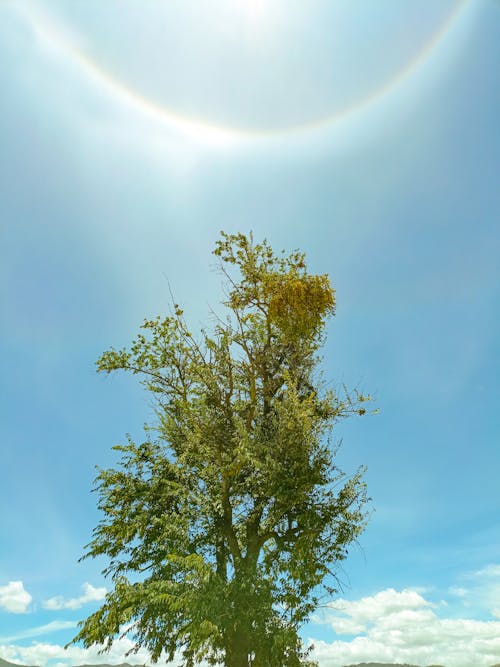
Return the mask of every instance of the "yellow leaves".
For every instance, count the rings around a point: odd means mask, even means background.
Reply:
[[[215,255],[221,259],[221,267],[224,274],[230,278],[231,286],[226,304],[236,313],[240,323],[252,327],[263,325],[273,325],[283,332],[287,338],[314,338],[319,334],[327,316],[333,314],[335,307],[335,295],[327,275],[312,275],[308,273],[304,254],[297,250],[288,255],[283,252],[281,257],[276,256],[267,241],[255,245],[251,235],[222,233],[221,238],[216,244]],[[230,277],[222,264],[234,264],[241,274],[241,281]]]
[[[311,275],[304,273],[299,274],[295,269],[285,273],[269,273],[263,277],[263,290],[269,305],[269,317],[281,329],[289,335],[294,332],[300,335],[313,332],[322,324],[326,316],[334,312],[335,306],[335,294],[327,275]]]

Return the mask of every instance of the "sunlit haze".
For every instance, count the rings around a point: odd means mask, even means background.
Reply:
[[[303,249],[313,273],[328,273],[336,290],[337,307],[323,351],[324,378],[334,386],[355,386],[374,395],[379,415],[343,421],[335,433],[341,467],[351,474],[364,464],[373,513],[368,526],[339,573],[343,591],[313,614],[300,633],[322,667],[335,667],[373,661],[456,667],[488,667],[500,662],[499,398],[499,118],[500,3],[495,0],[373,0],[364,3],[351,0],[105,0],[3,0],[0,4],[0,240],[2,382],[1,425],[0,659],[43,667],[150,661],[146,651],[124,658],[132,642],[126,634],[107,655],[77,646],[62,648],[75,635],[77,622],[96,610],[112,585],[101,573],[105,561],[78,561],[100,517],[91,488],[96,469],[117,463],[112,447],[130,435],[139,440],[155,414],[136,377],[97,375],[93,362],[106,349],[128,345],[144,318],[167,312],[171,290],[195,330],[202,328],[224,296],[211,251],[221,230],[264,236],[276,250]]]

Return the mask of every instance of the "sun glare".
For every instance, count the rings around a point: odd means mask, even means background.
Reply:
[[[266,4],[266,0],[248,0],[245,4],[247,12],[250,18],[255,19],[260,19],[264,18],[267,2]]]
[[[249,28],[266,23],[266,25],[274,20],[279,12],[278,9],[281,3],[274,0],[223,0],[222,4],[234,20],[238,21],[245,21]]]

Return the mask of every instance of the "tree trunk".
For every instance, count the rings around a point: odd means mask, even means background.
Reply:
[[[225,667],[248,667],[248,651],[246,638],[241,634],[234,636],[229,642],[226,650],[225,663]]]
[[[225,667],[249,667],[248,656],[246,650],[238,650],[230,651],[226,651]]]

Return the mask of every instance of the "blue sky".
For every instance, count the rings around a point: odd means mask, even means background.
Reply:
[[[152,415],[148,399],[131,377],[98,377],[93,362],[105,348],[128,344],[144,317],[166,312],[170,286],[196,328],[223,296],[210,252],[220,230],[252,232],[278,248],[305,250],[311,270],[330,274],[337,291],[338,307],[324,351],[325,376],[377,395],[378,416],[343,423],[336,434],[345,440],[339,458],[346,472],[365,464],[374,513],[367,531],[344,565],[345,590],[331,608],[319,610],[302,634],[314,642],[321,667],[371,660],[445,664],[449,667],[483,667],[500,661],[499,392],[499,109],[500,4],[492,0],[450,0],[355,3],[351,0],[159,2],[3,1],[0,5],[0,153],[2,417],[1,421],[2,481],[0,485],[0,657],[27,664],[56,666],[103,662],[95,650],[61,648],[73,636],[75,623],[95,609],[109,584],[101,577],[102,562],[76,563],[99,518],[90,490],[97,466],[113,465],[112,447],[130,433],[137,438]],[[128,639],[123,639],[106,661],[121,662]]]

